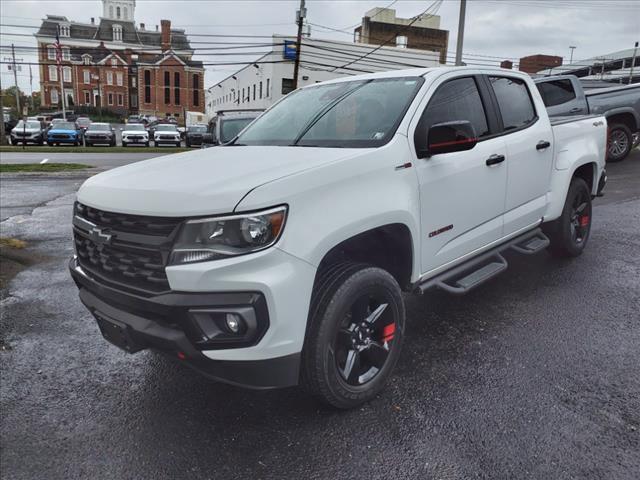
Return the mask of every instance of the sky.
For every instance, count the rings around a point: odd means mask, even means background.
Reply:
[[[502,59],[512,59],[516,64],[519,57],[536,53],[563,56],[567,64],[570,54],[569,46],[575,46],[574,61],[603,55],[632,47],[640,38],[640,0],[468,0],[463,51],[466,61],[492,64]],[[295,13],[300,0],[137,0],[135,18],[138,24],[142,22],[152,29],[163,19],[170,19],[174,28],[184,28],[188,34],[247,35],[296,34]],[[0,0],[0,52],[3,62],[10,54],[8,48],[12,44],[36,47],[35,38],[28,36],[14,36],[10,33],[33,33],[35,29],[7,25],[26,25],[37,26],[46,14],[64,15],[71,20],[89,23],[91,17],[101,17],[103,3],[99,0]],[[388,6],[393,0],[307,0],[307,19],[311,24],[312,38],[352,41],[349,33],[332,31],[327,28],[351,31],[369,8]],[[449,31],[449,54],[452,60],[455,53],[460,0],[444,0],[437,13],[441,18],[441,28]],[[425,11],[434,1],[398,0],[391,6],[399,17],[412,17]],[[229,75],[241,66],[206,67],[205,87]],[[205,62],[250,61],[258,56],[195,56]],[[18,77],[19,87],[29,93],[29,68],[24,66]],[[4,63],[0,67],[3,88],[13,83],[13,75]],[[239,40],[228,37],[190,37],[191,41],[218,42]],[[33,89],[38,90],[37,67],[33,67]],[[16,56],[34,62],[30,54],[20,53]],[[206,47],[211,45],[191,43],[195,47]]]

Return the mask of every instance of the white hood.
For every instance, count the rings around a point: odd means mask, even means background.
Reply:
[[[241,199],[252,189],[280,178],[357,154],[359,150],[329,148],[234,146],[211,148],[165,156],[135,163],[99,174],[87,180],[78,191],[77,198],[81,203],[106,211],[155,216],[197,216],[232,212]]]

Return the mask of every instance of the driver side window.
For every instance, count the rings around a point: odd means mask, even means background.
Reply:
[[[481,138],[490,134],[487,118],[478,87],[473,77],[463,77],[448,81],[440,86],[433,95],[423,113],[417,126],[414,139],[416,145],[426,145],[426,136],[430,127],[436,124],[454,121],[469,121],[474,128],[477,138]]]

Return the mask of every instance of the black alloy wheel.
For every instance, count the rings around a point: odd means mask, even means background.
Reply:
[[[383,368],[393,347],[396,321],[383,292],[373,292],[363,295],[356,299],[346,315],[337,332],[333,351],[337,369],[343,381],[352,386],[361,386],[372,380]]]
[[[574,198],[572,203],[570,221],[571,239],[576,246],[579,246],[586,241],[590,233],[591,219],[591,203],[588,191],[584,190],[580,190]]]

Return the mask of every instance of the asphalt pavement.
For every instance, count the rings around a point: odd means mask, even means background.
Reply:
[[[102,167],[111,168],[121,166],[138,161],[145,160],[168,154],[176,153],[175,149],[167,146],[167,152],[145,152],[144,147],[140,147],[141,152],[132,152],[110,153],[105,146],[105,153],[69,153],[55,152],[55,147],[52,147],[52,152],[29,152],[28,149],[24,152],[0,152],[0,163],[15,164],[39,163],[46,159],[50,163],[79,163],[96,167]]]
[[[9,296],[2,302],[2,334],[7,350],[0,352],[0,476],[7,479],[174,479],[178,478],[245,479],[273,478],[352,479],[638,479],[640,461],[640,150],[624,162],[607,166],[610,178],[605,197],[594,202],[592,235],[584,255],[571,261],[557,260],[544,253],[531,257],[509,256],[511,267],[503,274],[463,298],[436,291],[420,297],[407,296],[407,339],[397,370],[388,388],[377,398],[359,409],[342,413],[322,407],[297,388],[259,392],[217,384],[151,351],[127,355],[103,340],[91,316],[80,303],[66,266],[72,251],[70,217],[74,191],[80,179],[45,176],[36,178],[0,177],[0,203],[11,209],[1,225],[2,234],[24,239],[44,261],[21,272],[9,286]]]

